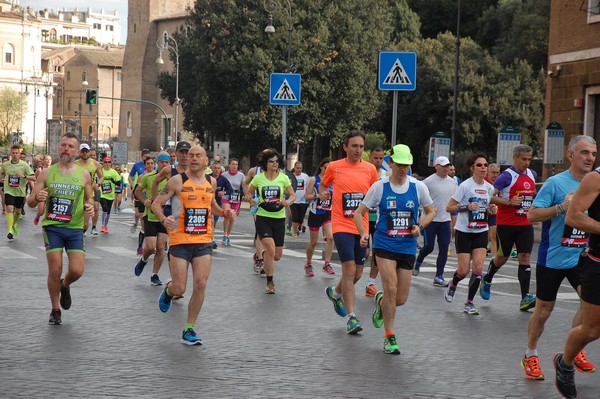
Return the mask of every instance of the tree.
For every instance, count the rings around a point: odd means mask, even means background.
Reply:
[[[20,127],[24,116],[27,111],[27,103],[25,98],[19,93],[13,89],[9,88],[5,88],[0,91],[0,143],[5,144],[10,143],[12,136],[12,132]]]

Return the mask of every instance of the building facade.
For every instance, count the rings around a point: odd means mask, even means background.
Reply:
[[[547,81],[545,121],[547,125],[553,122],[559,123],[566,133],[565,146],[573,136],[583,134],[594,137],[600,143],[600,41],[600,0],[584,0],[580,1],[564,0],[552,0],[549,38],[548,73]],[[544,165],[544,178],[569,168],[569,164],[566,160],[564,164]]]
[[[156,84],[160,72],[174,73],[175,67],[167,52],[162,53],[164,64],[156,64],[165,31],[170,36],[185,28],[187,9],[193,7],[194,0],[129,0],[128,11],[128,33],[123,65],[123,98],[148,101],[158,105],[164,112],[151,104],[127,101],[121,102],[119,140],[128,142],[128,148],[134,159],[139,150],[146,148],[153,150],[159,150],[175,140],[175,132],[181,131],[183,114],[180,106],[178,121],[179,126],[175,126],[175,115],[177,107],[160,98],[160,91]],[[174,47],[174,43],[169,41],[170,46]]]

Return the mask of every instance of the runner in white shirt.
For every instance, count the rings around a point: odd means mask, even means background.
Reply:
[[[227,199],[230,205],[231,209],[235,211],[238,216],[240,212],[240,208],[243,192],[243,185],[245,178],[244,174],[238,170],[238,160],[235,158],[231,158],[228,166],[228,170],[221,175],[228,180],[231,185],[233,190],[231,195]],[[221,243],[226,246],[230,246],[230,234],[232,230],[235,219],[233,218],[224,218],[223,227],[224,225],[224,235]]]
[[[296,196],[296,199],[294,203],[290,205],[292,216],[292,234],[294,238],[298,237],[300,230],[305,233],[304,220],[308,206],[305,199],[306,189],[309,179],[308,175],[302,172],[303,168],[302,163],[298,161],[294,164],[294,168],[293,172],[297,181],[297,187],[295,192]]]

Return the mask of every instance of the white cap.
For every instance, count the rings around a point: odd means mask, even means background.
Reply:
[[[444,156],[440,156],[435,159],[434,165],[446,166],[450,164],[450,162],[448,158]]]
[[[81,145],[80,143],[79,150],[85,149],[90,150],[90,146],[86,143],[82,143]]]

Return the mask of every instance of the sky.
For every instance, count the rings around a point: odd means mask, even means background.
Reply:
[[[30,6],[37,10],[42,10],[46,8],[54,10],[66,8],[70,10],[76,8],[84,10],[91,6],[93,10],[99,12],[102,8],[106,11],[112,11],[116,10],[120,19],[121,31],[121,43],[125,45],[126,39],[127,18],[128,0],[19,0],[19,6],[24,7]]]

